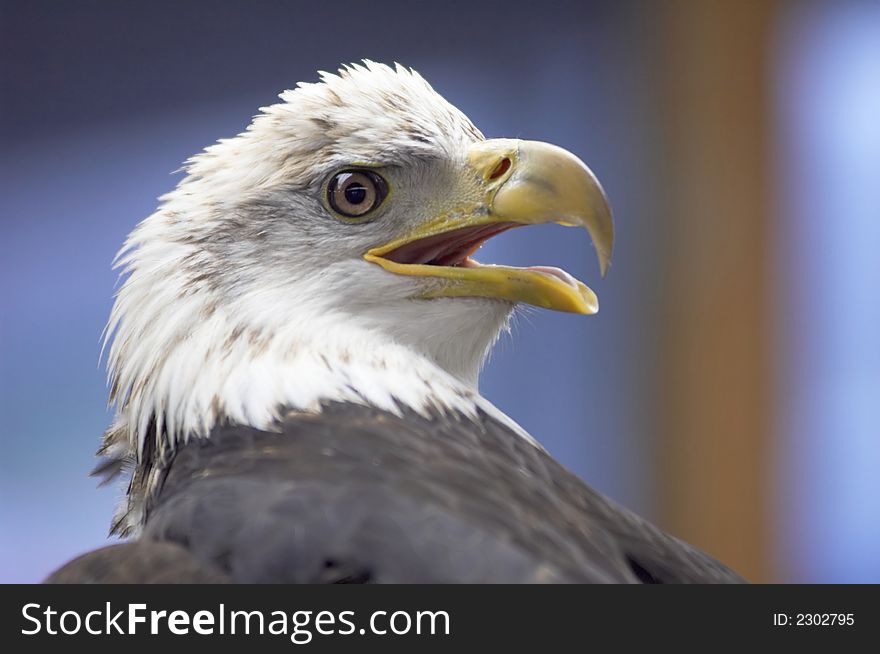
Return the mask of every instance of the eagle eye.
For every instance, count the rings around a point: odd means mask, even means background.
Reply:
[[[327,200],[330,207],[334,212],[345,218],[362,218],[380,206],[388,193],[388,187],[386,181],[378,174],[370,170],[347,170],[335,174],[330,180],[327,189]]]

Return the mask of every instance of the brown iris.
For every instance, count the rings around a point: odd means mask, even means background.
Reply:
[[[333,211],[346,218],[360,218],[364,217],[379,206],[387,195],[388,191],[387,184],[381,176],[369,170],[350,170],[336,173],[328,184],[327,191],[328,202]]]

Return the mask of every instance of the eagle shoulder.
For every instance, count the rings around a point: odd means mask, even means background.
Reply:
[[[334,403],[317,414],[288,413],[272,432],[234,425],[217,426],[207,439],[193,439],[178,451],[163,474],[161,489],[150,504],[141,538],[133,544],[170,545],[182,550],[199,571],[241,582],[740,582],[740,577],[710,557],[672,537],[596,492],[549,456],[491,416],[435,413],[427,417],[404,409],[400,415],[356,404]],[[125,564],[127,560],[115,551],[102,565]],[[165,558],[152,559],[157,576]]]

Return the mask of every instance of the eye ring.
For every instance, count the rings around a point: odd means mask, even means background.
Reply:
[[[372,170],[360,169],[350,169],[335,173],[330,179],[326,188],[326,196],[329,207],[338,215],[347,219],[364,219],[381,205],[388,194],[388,185],[384,178]]]

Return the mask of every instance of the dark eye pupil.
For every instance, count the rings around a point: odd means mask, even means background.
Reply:
[[[344,192],[346,201],[353,205],[361,204],[366,199],[367,193],[367,189],[362,185],[358,183],[353,183],[347,187]]]

